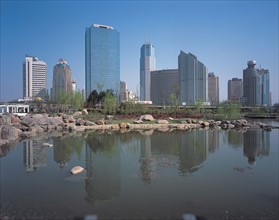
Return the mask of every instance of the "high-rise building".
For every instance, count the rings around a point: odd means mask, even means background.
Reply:
[[[208,73],[208,101],[211,103],[209,104],[215,106],[219,104],[219,77],[214,75],[213,71],[212,73]]]
[[[178,69],[168,69],[164,70],[161,70],[151,71],[151,100],[153,104],[159,105],[174,104],[173,102],[178,101],[179,101],[179,78]],[[174,99],[176,100],[171,100]]]
[[[243,96],[243,84],[242,79],[234,78],[233,78],[228,81],[228,100],[231,101],[236,101],[240,102],[240,101]]]
[[[23,63],[23,98],[39,98],[46,99],[47,95],[46,85],[47,83],[47,66],[45,62],[41,61],[39,61],[37,57],[30,56],[26,55],[25,60]]]
[[[126,84],[124,81],[120,81],[120,92],[119,96],[120,102],[125,101],[129,100],[128,99],[128,92]]]
[[[149,43],[144,43],[141,48],[140,67],[140,100],[145,101],[149,101],[151,100],[150,91],[151,79],[150,72],[156,69],[156,63],[155,54],[154,45],[153,45]]]
[[[119,32],[110,26],[97,24],[93,24],[92,26],[86,28],[85,37],[85,80],[86,98],[94,90],[99,91],[97,92],[105,91],[108,89],[112,89],[115,93],[119,92],[120,76],[120,36]]]
[[[207,69],[205,65],[199,61],[198,61],[196,56],[190,53],[186,54],[185,52],[181,51],[178,57],[178,66],[180,86],[180,97],[182,104],[193,105],[198,101],[207,102],[208,98],[208,80]]]
[[[59,62],[54,66],[53,71],[53,77],[52,96],[52,100],[57,102],[61,94],[67,94],[73,91],[72,87],[72,75],[70,66],[67,63],[67,61],[61,58],[57,61]]]
[[[245,105],[250,106],[269,106],[270,104],[270,89],[269,74],[269,70],[263,69],[259,69],[255,68],[256,62],[257,61],[248,61],[247,63],[248,67],[244,70],[243,71],[243,96]]]

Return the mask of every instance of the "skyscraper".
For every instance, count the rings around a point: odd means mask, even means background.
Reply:
[[[179,101],[179,78],[178,69],[168,69],[166,70],[161,70],[151,71],[151,100],[153,104],[159,105],[174,104],[175,101]],[[175,99],[176,100],[171,100],[171,99]]]
[[[208,80],[207,69],[205,65],[199,61],[198,61],[196,56],[190,53],[186,54],[185,52],[181,51],[178,57],[179,82],[180,80],[180,94],[181,102],[189,105],[193,105],[200,100],[207,103],[208,95]]]
[[[39,98],[46,99],[47,93],[46,89],[47,71],[47,66],[45,62],[41,61],[39,61],[37,57],[30,56],[26,55],[25,60],[23,63],[23,98]]]
[[[110,26],[97,24],[93,24],[92,26],[86,28],[85,37],[85,82],[86,98],[94,90],[100,92],[99,90],[105,91],[108,89],[114,90],[114,93],[119,92],[120,76],[120,36],[119,32]]]
[[[213,71],[212,73],[208,73],[208,100],[210,103],[210,105],[214,105],[215,106],[219,104],[219,77],[214,75]]]
[[[69,93],[73,91],[72,86],[72,75],[71,70],[66,60],[65,60],[61,58],[57,61],[59,62],[54,66],[53,71],[53,77],[52,96],[52,100],[57,101],[61,95],[61,94],[65,93],[65,94]]]
[[[156,64],[154,47],[153,45],[149,43],[144,43],[141,48],[140,67],[140,100],[145,101],[150,101],[151,99],[150,94],[150,90],[151,80],[150,71],[152,71],[156,69]]]
[[[232,78],[232,79],[228,81],[228,100],[231,101],[237,101],[239,102],[243,96],[243,84],[242,79],[234,78]]]
[[[248,61],[247,63],[248,67],[244,70],[243,71],[243,94],[245,105],[250,106],[269,106],[270,104],[270,97],[269,70],[263,69],[259,69],[255,68],[256,62],[257,61]]]

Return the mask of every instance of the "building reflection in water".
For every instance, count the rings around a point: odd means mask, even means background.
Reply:
[[[85,200],[93,206],[96,201],[100,201],[109,200],[116,196],[120,193],[121,187],[120,170],[121,160],[119,135],[116,135],[107,133],[101,134],[96,133],[92,133],[87,136],[86,141],[86,168],[85,189],[87,194]]]
[[[210,131],[212,130],[204,131],[194,130],[190,132],[171,132],[166,135],[163,133],[155,131],[152,136],[142,136],[140,139],[140,173],[142,178],[146,183],[150,183],[154,175],[156,168],[158,165],[166,167],[171,166],[176,166],[180,174],[185,175],[183,174],[192,173],[199,169],[202,165],[203,161],[205,161],[207,157],[209,150],[212,152],[219,148],[219,131]]]
[[[208,131],[202,130],[194,130],[191,132],[187,132],[183,135],[181,135],[181,145],[179,156],[179,172],[183,175],[192,173],[196,171],[200,168],[202,167],[202,163],[206,160],[208,153]]]
[[[32,140],[28,140],[24,142],[23,141],[23,146],[24,152],[23,150],[24,160],[24,165],[27,172],[32,172],[38,170],[39,168],[47,166],[47,153],[48,149],[45,145],[44,147],[43,144],[45,141],[46,140],[38,140],[34,139]]]
[[[265,131],[262,129],[250,129],[252,130],[247,130],[244,134],[244,149],[243,147],[244,154],[248,159],[249,164],[254,164],[256,161],[256,157],[263,156],[267,156],[269,155],[270,143],[270,132]]]
[[[153,165],[152,155],[151,148],[151,136],[147,135],[141,135],[140,139],[140,156],[139,163],[140,171],[139,175],[142,180],[146,183],[151,183],[152,178],[155,172],[155,168]]]

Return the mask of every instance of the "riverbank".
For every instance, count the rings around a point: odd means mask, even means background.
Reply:
[[[27,138],[31,138],[43,133],[49,133],[54,131],[59,132],[84,132],[90,130],[121,130],[121,132],[128,132],[131,130],[156,130],[167,131],[176,129],[180,130],[203,129],[214,129],[218,130],[223,129],[236,129],[244,132],[248,129],[263,129],[270,132],[273,129],[278,129],[279,127],[265,124],[260,122],[249,122],[245,119],[233,120],[222,120],[218,121],[212,120],[204,120],[193,118],[184,118],[175,119],[170,117],[166,119],[156,119],[151,115],[142,115],[137,118],[126,120],[114,120],[114,116],[107,116],[101,119],[88,119],[88,117],[82,117],[88,115],[87,111],[85,110],[81,112],[77,112],[72,115],[60,114],[53,116],[46,114],[35,114],[20,117],[9,113],[0,116],[0,146],[8,143],[11,141],[19,141]]]

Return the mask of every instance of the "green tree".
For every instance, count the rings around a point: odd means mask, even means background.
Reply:
[[[117,103],[117,99],[113,94],[112,92],[108,92],[108,90],[104,98],[104,102],[103,105],[105,113],[111,114],[115,114],[116,112]]]

